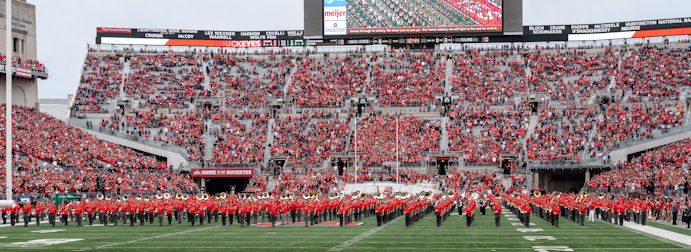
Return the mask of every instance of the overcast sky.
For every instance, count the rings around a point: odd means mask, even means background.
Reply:
[[[49,80],[39,80],[39,98],[64,98],[75,91],[80,75],[80,70],[87,51],[87,43],[94,44],[96,27],[169,28],[211,30],[231,30],[235,31],[303,29],[303,0],[125,0],[27,0],[36,5],[37,29],[38,59],[48,67],[50,75]],[[523,0],[524,5],[523,18],[524,25],[565,24],[577,24],[640,20],[691,16],[691,1],[687,0],[570,0],[566,1],[546,0]]]

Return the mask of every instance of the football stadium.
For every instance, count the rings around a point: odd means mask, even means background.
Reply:
[[[0,0],[0,79],[2,162],[0,173],[0,249],[8,251],[440,251],[691,251],[691,108],[691,4],[685,1],[640,1],[611,11],[611,16],[593,9],[601,3],[589,0],[579,9],[542,0],[349,0],[169,1]],[[209,10],[188,20],[172,13],[197,11],[199,7]],[[287,25],[272,13],[280,12],[293,22]],[[240,22],[236,17],[253,17],[255,22]],[[560,11],[561,20],[545,11]]]

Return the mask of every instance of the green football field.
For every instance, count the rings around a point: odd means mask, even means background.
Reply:
[[[156,224],[132,227],[123,225],[105,227],[101,226],[75,227],[72,221],[69,226],[59,225],[53,227],[43,224],[39,227],[0,227],[0,251],[33,250],[60,250],[83,251],[96,250],[119,251],[131,250],[144,251],[209,251],[228,250],[261,251],[267,250],[300,251],[408,250],[413,251],[452,250],[485,251],[539,251],[545,248],[579,251],[691,251],[690,247],[617,226],[601,222],[589,223],[584,227],[562,219],[560,228],[554,228],[542,219],[531,218],[531,230],[524,233],[519,231],[525,226],[513,226],[515,216],[509,214],[502,216],[502,227],[495,228],[492,216],[478,215],[472,227],[466,228],[464,216],[452,215],[440,228],[436,228],[434,216],[430,215],[413,226],[406,229],[403,218],[399,218],[378,229],[374,217],[366,218],[363,225],[344,227],[273,227],[254,226],[242,228],[236,223],[229,227],[215,224],[192,227],[184,224],[160,227]]]

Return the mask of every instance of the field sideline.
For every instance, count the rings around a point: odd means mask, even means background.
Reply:
[[[525,226],[512,226],[514,216],[508,213],[502,216],[502,227],[494,227],[493,216],[482,216],[478,213],[475,223],[469,229],[465,225],[465,216],[452,215],[439,229],[435,224],[434,216],[430,215],[410,228],[405,228],[404,221],[400,218],[379,229],[373,217],[366,219],[364,225],[344,227],[260,227],[256,226],[241,228],[237,223],[225,227],[215,224],[191,227],[187,224],[160,227],[156,225],[147,224],[133,227],[123,225],[103,227],[99,226],[76,227],[72,221],[69,226],[59,225],[52,227],[43,223],[40,227],[0,227],[0,246],[2,251],[37,250],[87,251],[94,250],[119,251],[131,250],[144,251],[193,251],[242,250],[260,251],[269,250],[310,251],[403,250],[533,251],[539,251],[537,246],[549,246],[576,251],[691,251],[690,247],[602,222],[588,223],[584,227],[562,219],[560,228],[555,228],[548,223],[533,216],[531,228],[544,230],[536,232],[518,232]],[[76,239],[65,243],[42,246],[18,243],[41,239]],[[523,236],[551,236],[554,240],[539,239],[532,241]],[[40,233],[31,231],[53,230],[58,232]]]

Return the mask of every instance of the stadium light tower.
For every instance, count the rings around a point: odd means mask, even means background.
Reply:
[[[6,178],[6,200],[0,201],[0,208],[12,207],[14,203],[12,199],[12,126],[12,68],[12,8],[11,10],[13,0],[6,0],[5,26],[6,60],[5,74],[6,82],[6,116],[5,120],[6,152],[5,168]]]

